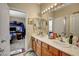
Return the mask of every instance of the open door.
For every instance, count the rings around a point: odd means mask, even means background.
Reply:
[[[26,14],[23,12],[18,10],[10,9],[9,12],[9,18],[10,16],[9,21],[9,25],[10,29],[9,27],[10,33],[10,50],[11,54],[10,52],[11,56],[16,55],[20,53],[26,52],[25,51],[25,41],[26,37],[25,39],[26,33]]]

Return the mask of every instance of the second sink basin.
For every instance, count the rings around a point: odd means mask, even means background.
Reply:
[[[66,48],[70,47],[71,45],[68,43],[64,41],[56,40],[53,42],[55,43]]]

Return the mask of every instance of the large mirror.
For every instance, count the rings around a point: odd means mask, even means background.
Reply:
[[[59,34],[67,32],[65,31],[66,29],[65,25],[66,27],[66,22],[65,24],[66,20],[65,17],[58,17],[60,18],[55,18],[48,21],[49,23],[48,22],[49,27],[48,25],[49,31],[50,32],[54,32]]]
[[[56,18],[54,21],[54,32],[61,34],[61,33],[65,33],[65,24],[66,26],[65,21],[65,17],[58,17],[60,18]]]
[[[79,13],[75,14],[70,15],[70,32],[77,36],[79,36]]]

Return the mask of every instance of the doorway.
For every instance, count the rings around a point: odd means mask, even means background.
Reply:
[[[22,11],[13,10],[9,10],[9,14],[10,18],[9,23],[10,29],[9,27],[10,31],[10,55],[14,55],[25,51],[25,43],[26,29],[26,22],[25,24],[26,20],[26,16],[25,13],[21,12]]]

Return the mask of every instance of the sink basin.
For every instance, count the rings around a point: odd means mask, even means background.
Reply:
[[[66,47],[67,48],[71,46],[69,43],[68,43],[64,41],[56,40],[53,42],[63,47]]]

